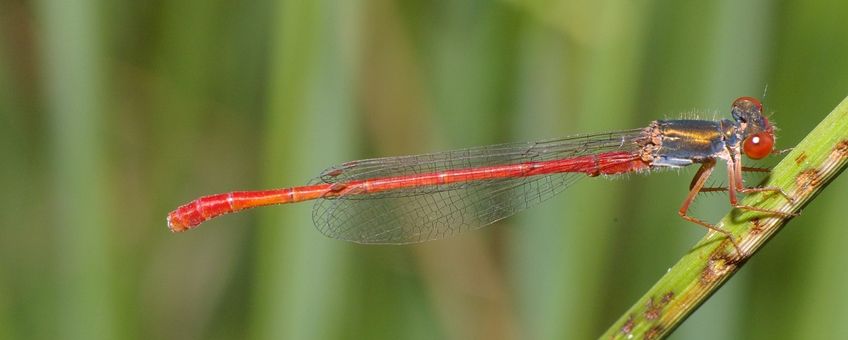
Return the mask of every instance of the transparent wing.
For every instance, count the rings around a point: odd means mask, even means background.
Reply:
[[[330,237],[359,243],[378,244],[399,244],[414,243],[444,238],[461,232],[485,226],[549,199],[586,175],[582,173],[558,173],[544,175],[521,177],[510,177],[424,186],[412,186],[388,191],[324,198],[318,201],[313,210],[313,220],[319,231]],[[505,144],[414,156],[392,157],[350,162],[325,170],[316,181],[326,183],[342,183],[368,179],[434,173],[453,170],[564,159],[616,150],[630,152],[636,157],[645,138],[641,129],[536,142]]]

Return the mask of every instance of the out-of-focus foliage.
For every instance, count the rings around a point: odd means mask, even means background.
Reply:
[[[413,246],[359,246],[325,238],[313,229],[309,204],[261,209],[218,219],[190,233],[174,235],[166,231],[164,217],[171,208],[200,195],[225,191],[301,185],[331,164],[358,158],[428,152],[470,146],[636,127],[658,118],[726,117],[731,100],[744,94],[761,97],[779,128],[779,147],[791,147],[848,92],[848,27],[843,23],[848,3],[843,1],[521,1],[279,1],[189,0],[175,1],[9,0],[0,2],[0,332],[1,338],[234,338],[349,339],[590,338],[601,333],[705,231],[676,217],[693,170],[629,176],[628,180],[587,179],[552,201],[491,227],[448,240]],[[848,183],[839,179],[674,334],[678,338],[815,338],[848,333],[848,254],[843,212]],[[694,213],[715,221],[728,209],[726,197],[714,194],[700,200]]]

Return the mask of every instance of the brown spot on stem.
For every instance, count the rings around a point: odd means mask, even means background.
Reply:
[[[655,339],[662,333],[663,329],[662,327],[658,326],[654,326],[645,333],[644,339],[650,340]]]
[[[834,149],[832,156],[838,157],[839,158],[843,158],[848,157],[848,140],[843,140],[838,143]]]
[[[801,165],[808,157],[806,153],[802,152],[795,158],[795,162],[797,165]]]
[[[645,318],[648,320],[654,320],[658,318],[661,312],[662,307],[658,304],[659,305],[654,305],[654,301],[653,297],[651,298],[650,298],[647,304],[645,313]]]
[[[666,304],[668,304],[674,297],[674,293],[672,292],[667,292],[669,293],[664,294],[661,300],[661,303]]]
[[[646,310],[644,313],[646,320],[656,320],[661,314],[664,308],[673,297],[673,293],[669,292],[662,297],[657,303],[652,296],[649,300],[646,306]]]
[[[630,315],[629,317],[622,326],[620,330],[621,330],[621,333],[627,335],[631,335],[633,329],[635,325],[635,323],[633,315]]]
[[[796,178],[796,184],[797,190],[800,194],[805,195],[810,193],[822,183],[821,175],[818,170],[813,169],[809,169],[800,173]]]
[[[710,284],[720,279],[732,270],[733,266],[734,260],[729,260],[723,256],[717,256],[713,255],[708,261],[707,264],[702,273],[700,282],[704,285]]]
[[[751,222],[754,227],[750,229],[750,234],[753,235],[757,235],[763,232],[764,228],[763,224],[759,218],[751,220]]]

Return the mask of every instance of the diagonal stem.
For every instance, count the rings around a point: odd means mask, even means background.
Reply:
[[[602,335],[601,339],[623,339],[636,338],[655,339],[667,336],[739,269],[748,258],[738,260],[733,245],[725,236],[711,231],[687,253],[647,292]],[[797,214],[848,165],[848,98],[846,98],[774,168],[764,186],[780,188],[794,199],[789,201],[781,195],[765,192],[752,193],[739,203],[772,211],[779,211],[788,215]],[[791,219],[760,212],[733,209],[719,222],[718,226],[732,233],[745,254],[750,257],[754,254]]]

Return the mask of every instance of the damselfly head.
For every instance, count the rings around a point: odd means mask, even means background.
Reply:
[[[737,123],[744,124],[742,150],[750,159],[761,159],[772,153],[774,145],[774,129],[767,119],[762,113],[763,107],[760,101],[752,97],[740,97],[735,100],[732,105],[731,113]]]

